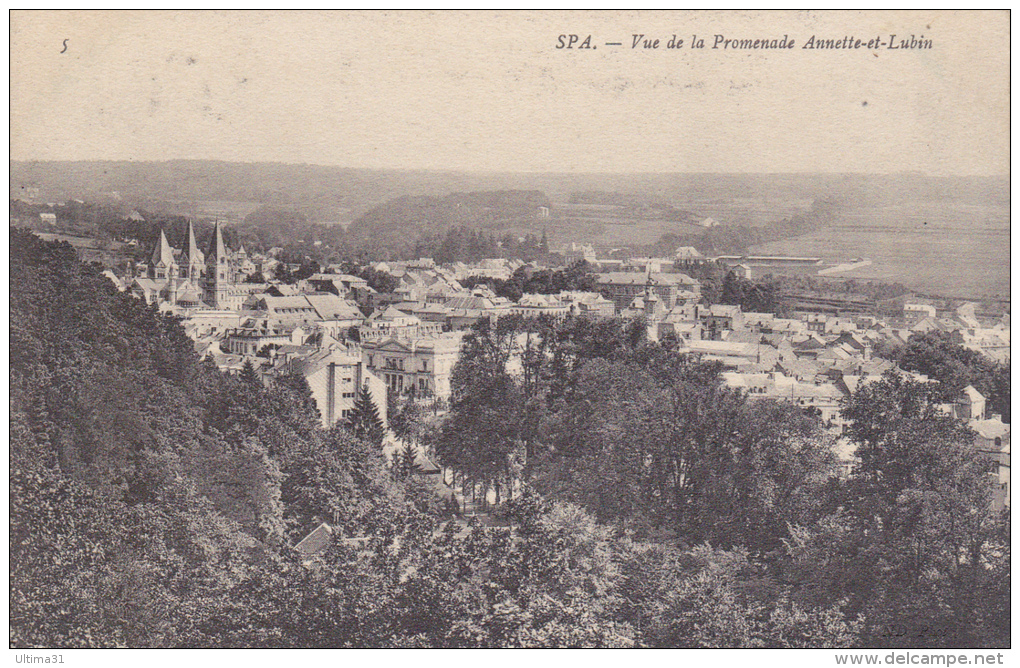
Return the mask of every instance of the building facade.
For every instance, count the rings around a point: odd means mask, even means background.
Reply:
[[[642,296],[649,281],[648,274],[640,272],[611,272],[598,275],[599,286],[605,291],[615,304],[617,311],[621,311],[629,307],[635,297]],[[660,273],[650,272],[654,291],[667,309],[673,309],[677,304],[700,299],[700,282],[682,273]]]
[[[451,394],[451,377],[454,366],[459,358],[463,336],[463,332],[454,332],[438,337],[410,339],[389,338],[384,340],[362,341],[362,355],[367,369],[381,378],[390,392],[401,394],[414,394],[418,396],[432,396],[448,401]]]

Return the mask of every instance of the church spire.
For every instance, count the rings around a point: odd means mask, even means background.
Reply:
[[[205,262],[204,254],[199,250],[192,220],[189,219],[188,225],[186,254],[187,258],[187,276],[191,279],[196,279],[201,275],[204,268]]]
[[[648,340],[654,342],[659,340],[658,332],[660,317],[660,300],[653,286],[657,283],[652,276],[652,266],[649,262],[647,273],[644,295],[644,315],[646,322],[646,333]]]
[[[159,239],[153,253],[150,270],[150,277],[157,279],[177,278],[177,266],[173,250],[170,246],[165,235],[165,232],[161,227]]]
[[[653,287],[656,283],[652,276],[652,264],[650,261],[647,266],[646,282],[645,287],[645,295],[646,302],[649,297],[653,297],[657,300]]]
[[[227,256],[223,239],[221,226],[218,219],[215,223],[213,237],[210,246],[209,255],[211,260],[215,259],[218,264],[227,260]]]
[[[198,248],[197,241],[192,221],[189,218],[188,227],[188,254],[189,260],[199,259],[202,255]]]
[[[168,242],[163,229],[161,227],[160,232],[159,240],[156,245],[152,259],[152,263],[155,267],[160,265],[167,267],[173,263],[173,252]]]
[[[213,235],[208,253],[206,257],[206,270],[205,287],[206,301],[215,308],[225,308],[226,300],[232,281],[230,275],[230,260],[223,240],[221,224],[217,219],[215,225]]]

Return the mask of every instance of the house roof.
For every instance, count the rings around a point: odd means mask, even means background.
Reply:
[[[1004,423],[998,419],[988,419],[984,420],[972,420],[968,422],[968,426],[985,439],[992,440],[999,438],[1005,439],[1010,433],[1010,425]]]
[[[825,360],[830,359],[839,360],[847,360],[853,357],[853,354],[848,350],[844,344],[833,346],[827,348],[818,354],[818,360]]]
[[[785,318],[774,318],[770,327],[773,331],[802,331],[804,328],[804,323],[798,320]]]
[[[333,537],[333,529],[327,523],[322,523],[311,532],[294,547],[297,551],[308,557],[314,556],[319,554],[327,548],[331,542]]]
[[[433,337],[418,337],[410,339],[400,339],[392,337],[381,340],[377,343],[363,342],[362,347],[367,353],[375,353],[388,351],[399,352],[431,352],[438,353],[459,351],[466,331],[448,333]]]
[[[708,308],[710,315],[717,317],[737,317],[741,312],[739,306],[734,305],[714,304]]]
[[[486,297],[478,295],[472,295],[470,296],[462,296],[454,297],[446,301],[444,307],[451,309],[477,309],[482,310],[491,309],[495,307],[494,303]]]
[[[368,318],[372,322],[386,322],[404,319],[411,319],[418,320],[415,316],[402,312],[391,305],[382,311],[377,311]]]
[[[984,401],[985,397],[979,392],[971,385],[969,385],[963,389],[962,394],[970,403]]]
[[[522,295],[518,302],[518,306],[534,308],[558,308],[563,306],[559,299],[552,295],[526,293]]]
[[[757,345],[744,342],[736,342],[705,340],[699,340],[697,341],[692,341],[687,344],[691,352],[719,355],[739,356],[748,357],[756,357],[758,353]]]
[[[282,296],[278,297],[270,295],[266,295],[261,298],[260,305],[264,306],[264,310],[274,313],[284,313],[307,312],[315,313],[315,310],[304,295]]]
[[[781,369],[791,375],[802,378],[814,377],[819,371],[819,365],[807,360],[801,359],[794,358],[782,360],[778,363]]]
[[[145,278],[136,278],[131,285],[136,285],[146,290],[157,291],[157,292],[161,290],[167,285],[168,281],[164,279],[158,279],[160,280]]]
[[[315,310],[319,317],[324,320],[362,320],[364,316],[355,303],[341,298],[332,294],[311,294],[304,297]]]
[[[747,312],[743,313],[745,324],[759,324],[772,323],[775,319],[775,315],[771,313]]]
[[[812,332],[806,334],[791,341],[792,349],[799,350],[820,349],[826,347],[826,340]]]
[[[631,285],[644,285],[648,283],[649,275],[644,272],[609,272],[607,273],[599,274],[597,279],[600,284]],[[658,273],[653,272],[650,277],[655,284],[683,285],[700,285],[698,281],[682,273]]]
[[[290,360],[288,364],[291,370],[307,377],[311,376],[328,364],[333,363],[343,366],[352,366],[360,363],[360,355],[349,352],[343,349],[334,347],[335,348],[322,348],[308,355]]]

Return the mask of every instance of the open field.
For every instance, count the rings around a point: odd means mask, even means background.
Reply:
[[[855,257],[868,258],[873,263],[838,275],[849,278],[870,279],[901,283],[913,289],[952,296],[1008,296],[1010,292],[1010,231],[1008,206],[912,202],[894,206],[859,208],[843,212],[837,225],[806,235],[760,245],[751,250],[756,253],[818,256],[830,263],[838,263]]]
[[[698,213],[703,217],[710,217],[723,225],[742,225],[750,227],[759,227],[798,215],[807,213],[811,208],[813,199],[797,199],[750,197],[736,197],[728,199],[711,199],[691,198],[684,206],[689,209]]]

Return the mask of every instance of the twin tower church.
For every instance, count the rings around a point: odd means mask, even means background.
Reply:
[[[210,308],[237,310],[252,292],[261,286],[244,282],[245,278],[256,269],[242,246],[238,251],[230,253],[224,244],[221,226],[217,220],[207,252],[203,253],[198,247],[193,225],[189,220],[187,235],[187,248],[178,250],[171,247],[162,228],[151,262],[144,272],[145,278],[134,280],[138,286],[152,291],[156,300],[185,308]]]

